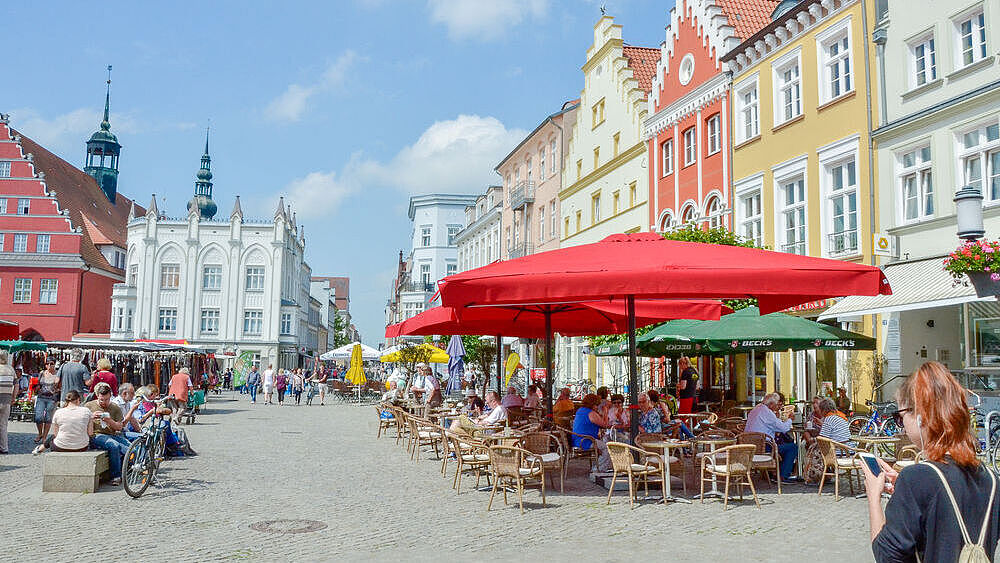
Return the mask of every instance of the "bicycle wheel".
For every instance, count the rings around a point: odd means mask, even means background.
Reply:
[[[871,425],[868,417],[862,416],[855,416],[849,420],[849,430],[851,435],[860,436],[871,435],[873,429],[869,428]]]
[[[881,435],[888,436],[894,436],[900,433],[900,429],[896,423],[894,419],[890,417],[884,420],[881,425],[880,428]]]
[[[123,461],[122,472],[122,484],[127,494],[133,498],[138,498],[145,492],[152,480],[155,467],[149,454],[145,439],[141,438],[134,441],[127,450]]]

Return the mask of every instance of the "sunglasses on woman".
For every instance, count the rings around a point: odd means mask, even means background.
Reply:
[[[890,415],[892,420],[899,428],[903,428],[903,413],[914,410],[911,408],[905,408],[903,409],[899,409]]]

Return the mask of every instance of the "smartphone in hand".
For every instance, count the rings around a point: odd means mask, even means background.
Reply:
[[[861,453],[858,454],[868,467],[868,468],[875,477],[879,476],[882,471],[881,467],[876,456],[870,453]]]

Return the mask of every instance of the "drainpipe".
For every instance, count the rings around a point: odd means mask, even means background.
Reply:
[[[879,65],[880,93],[880,117],[879,121],[880,125],[885,125],[887,121],[887,95],[885,65],[885,47],[887,40],[887,31],[884,27],[873,31],[872,40],[877,45],[877,56]]]
[[[866,106],[866,115],[868,135],[868,147],[869,205],[869,217],[872,239],[868,243],[872,244],[871,253],[871,262],[873,266],[878,266],[879,259],[874,255],[875,211],[875,201],[874,141],[872,137],[873,123],[872,113],[871,78],[868,16],[867,12],[868,4],[865,0],[861,0],[863,33],[864,39]],[[882,91],[882,112],[879,119],[884,123],[885,117],[885,95],[884,68],[884,56],[885,30],[878,30],[873,39],[879,46],[879,57],[882,82],[880,86]],[[877,321],[878,315],[872,314],[870,319],[873,338],[877,338]],[[877,356],[877,348],[872,360],[874,366]]]

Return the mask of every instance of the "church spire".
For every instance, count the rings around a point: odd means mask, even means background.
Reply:
[[[196,176],[195,189],[194,196],[187,206],[189,212],[196,207],[201,218],[208,219],[212,219],[215,215],[217,211],[217,206],[212,198],[212,192],[213,186],[212,181],[213,175],[211,171],[211,160],[209,152],[209,140],[210,128],[206,128],[205,150],[201,158],[201,166]]]
[[[90,138],[87,142],[87,154],[84,171],[93,177],[108,199],[114,204],[116,197],[118,173],[118,161],[121,147],[116,137],[110,130],[110,103],[111,65],[109,65],[106,86],[106,94],[103,118],[98,130]]]

